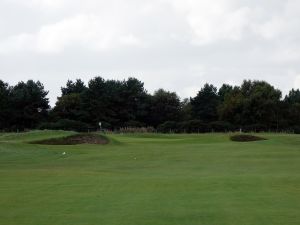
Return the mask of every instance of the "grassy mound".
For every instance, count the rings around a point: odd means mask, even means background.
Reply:
[[[233,135],[235,136],[231,136],[230,139],[231,141],[240,142],[247,142],[260,141],[267,140],[267,139],[260,137],[252,135]]]
[[[100,135],[94,134],[75,134],[75,135],[64,137],[37,141],[31,142],[31,144],[54,145],[70,145],[89,144],[106,144],[108,143],[108,139],[105,137]]]

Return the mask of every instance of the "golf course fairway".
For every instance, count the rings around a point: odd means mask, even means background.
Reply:
[[[26,133],[14,134],[0,133],[0,225],[296,225],[300,224],[300,136],[284,134],[257,134],[267,140],[251,142],[232,142],[229,134],[168,134],[114,134],[106,135],[109,142],[105,144],[53,145],[33,144],[37,141],[64,137],[75,134],[74,132],[54,131],[34,131]]]

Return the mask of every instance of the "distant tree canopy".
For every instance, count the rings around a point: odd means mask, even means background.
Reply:
[[[150,108],[149,112],[150,124],[156,127],[161,124],[167,121],[178,121],[180,118],[180,114],[181,108],[180,99],[175,92],[169,92],[162,89],[160,89],[155,92],[153,96],[151,96]]]
[[[217,110],[219,103],[219,97],[217,93],[217,88],[212,85],[206,84],[205,84],[203,88],[199,91],[196,97],[191,99],[192,113],[194,118],[206,122],[210,122],[218,120],[218,115]]]
[[[210,84],[205,84],[199,91],[195,97],[181,100],[176,93],[160,89],[150,95],[144,87],[144,83],[135,78],[130,78],[126,80],[106,80],[101,77],[95,77],[86,84],[80,79],[74,81],[70,80],[61,89],[61,95],[51,110],[47,96],[48,92],[39,81],[35,82],[31,80],[12,86],[0,80],[0,129],[10,131],[39,128],[58,129],[69,129],[73,130],[96,128],[101,120],[103,128],[115,130],[126,127],[153,127],[162,132],[207,132],[216,131],[220,132],[241,129],[248,131],[281,131],[300,132],[300,91],[292,89],[283,99],[281,91],[275,88],[267,82],[246,80],[239,86],[233,86],[225,84],[218,88]]]
[[[37,127],[37,125],[48,118],[49,101],[46,97],[48,94],[48,92],[44,90],[44,86],[39,82],[35,82],[30,80],[25,83],[24,82],[20,82],[16,85],[12,87],[8,86],[7,84],[0,81],[0,122],[1,120],[0,129],[20,129],[22,130],[26,128],[31,129]]]
[[[280,110],[282,115],[281,116],[284,121],[288,127],[299,126],[300,124],[300,91],[292,89],[289,93],[285,98],[282,104],[281,103],[282,107]]]
[[[11,104],[12,104],[10,97],[11,88],[8,85],[8,84],[0,80],[0,129],[3,128],[1,129],[5,128],[10,127],[9,119],[12,108]]]
[[[62,95],[63,96],[71,94],[79,94],[85,91],[87,88],[84,83],[81,79],[78,79],[74,82],[70,80],[67,81],[66,87],[62,87],[61,89]]]
[[[220,104],[219,113],[222,120],[228,121],[236,125],[249,127],[253,126],[255,131],[255,127],[265,130],[269,129],[273,129],[278,126],[279,106],[280,106],[281,92],[269,84],[263,81],[244,81],[241,87],[235,87],[230,93],[225,96],[224,101]]]

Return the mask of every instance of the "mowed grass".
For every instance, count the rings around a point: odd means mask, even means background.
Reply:
[[[268,134],[261,135],[269,140],[259,142],[243,143],[230,142],[228,134],[174,135],[109,135],[110,143],[105,145],[54,146],[27,144],[31,141],[61,137],[73,134],[72,132],[36,131],[24,134],[0,134],[0,225],[153,225],[300,225],[300,136]]]

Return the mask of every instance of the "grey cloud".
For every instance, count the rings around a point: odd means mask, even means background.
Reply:
[[[300,2],[293,0],[284,1],[274,0],[270,1],[246,0],[242,1],[232,0],[201,1],[193,0],[165,0],[143,1],[139,0],[117,1],[105,1],[87,0],[84,4],[80,1],[60,0],[31,0],[27,1],[15,0],[2,0],[0,6],[0,78],[13,84],[18,81],[30,79],[41,80],[49,90],[52,104],[60,93],[60,86],[64,85],[67,79],[82,78],[86,81],[98,75],[108,78],[123,79],[133,75],[144,81],[147,88],[151,91],[161,87],[176,91],[183,97],[195,94],[206,81],[219,85],[225,82],[236,84],[247,78],[267,80],[285,92],[294,87],[300,88],[300,38],[299,25]]]

